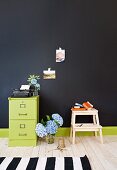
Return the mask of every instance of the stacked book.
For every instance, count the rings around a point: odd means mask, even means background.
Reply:
[[[88,100],[87,102],[83,102],[83,104],[75,103],[75,104],[72,108],[71,110],[73,111],[82,110],[90,110],[94,107],[93,106]]]
[[[93,107],[93,105],[88,101],[83,103],[83,107],[87,109],[87,110],[91,110]]]

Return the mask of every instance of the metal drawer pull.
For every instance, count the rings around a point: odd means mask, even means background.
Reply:
[[[19,113],[19,116],[27,116],[27,113],[21,114],[23,113]]]
[[[27,136],[27,133],[21,134],[19,132],[19,136]]]
[[[26,104],[20,104],[20,108],[26,108]]]
[[[25,128],[25,124],[20,124],[20,128]]]

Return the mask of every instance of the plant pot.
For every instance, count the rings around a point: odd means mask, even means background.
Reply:
[[[50,144],[54,143],[54,135],[49,134],[46,136],[46,140],[48,144]]]

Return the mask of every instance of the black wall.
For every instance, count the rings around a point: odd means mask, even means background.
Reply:
[[[21,84],[27,84],[27,79],[30,74],[40,74],[41,77],[40,82],[41,86],[40,97],[40,120],[45,114],[58,113],[64,117],[64,127],[70,126],[70,117],[71,113],[70,108],[77,102],[81,103],[88,100],[99,110],[100,123],[105,126],[117,125],[117,106],[116,102],[117,96],[117,22],[117,0],[100,0],[96,1],[92,0],[0,0],[0,128],[4,128],[8,127],[8,120],[9,116],[8,111],[8,98],[11,94],[13,88],[19,88]],[[60,46],[66,50],[66,60],[62,63],[55,63],[55,50]],[[43,80],[43,71],[49,67],[56,70],[56,80]]]

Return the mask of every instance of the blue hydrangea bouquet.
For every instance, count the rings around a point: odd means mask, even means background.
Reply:
[[[50,119],[50,116],[46,115],[46,119],[42,119],[40,124],[39,122],[36,126],[36,129],[35,129],[37,136],[42,137],[40,138],[46,137],[46,138],[48,142],[48,143],[52,143],[54,142],[54,138],[52,137],[54,137],[56,133],[58,128],[63,125],[63,119],[58,113],[54,113],[54,115],[53,113]]]

